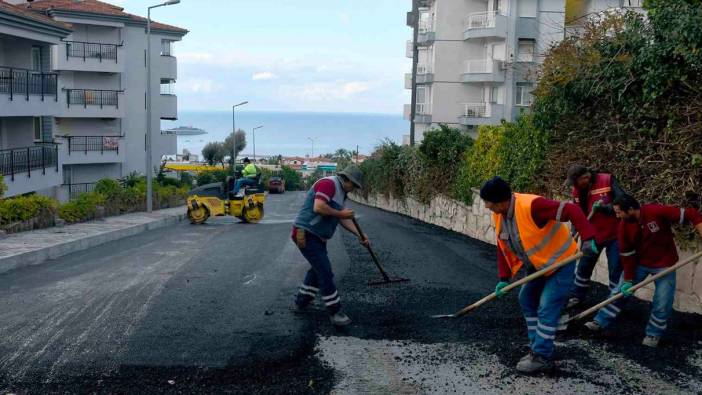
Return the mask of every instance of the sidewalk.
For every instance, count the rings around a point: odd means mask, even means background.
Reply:
[[[177,223],[186,217],[186,208],[184,206],[154,211],[150,214],[144,212],[134,213],[82,223],[19,233],[10,235],[0,241],[0,274],[21,267],[39,264],[47,260],[52,259],[75,252],[85,250],[115,240],[135,235],[145,231],[159,228]]]

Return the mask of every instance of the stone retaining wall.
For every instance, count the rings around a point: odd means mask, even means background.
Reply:
[[[495,241],[494,227],[490,211],[486,209],[482,201],[474,190],[473,204],[470,206],[444,196],[437,196],[427,205],[411,198],[402,200],[380,195],[371,195],[366,199],[357,195],[352,196],[353,200],[359,203],[408,216],[424,222],[436,225],[494,245]],[[677,288],[674,309],[681,311],[702,314],[702,259],[677,270]],[[596,267],[593,276],[594,281],[604,284],[608,284],[608,274],[606,260],[603,255]],[[638,291],[635,296],[648,301],[652,299],[654,287],[650,285]],[[683,259],[691,255],[691,252],[681,251],[679,256]]]

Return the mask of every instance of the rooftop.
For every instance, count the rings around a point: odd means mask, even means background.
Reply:
[[[111,16],[123,18],[128,18],[135,22],[146,23],[147,19],[140,16],[124,12],[124,8],[104,2],[96,0],[36,0],[32,2],[21,5],[29,10],[33,10],[37,14],[42,15],[39,13],[49,14],[53,11],[76,12]],[[152,29],[168,31],[183,34],[188,34],[187,30],[182,28],[157,22],[152,21]]]
[[[29,11],[21,6],[13,5],[0,0],[0,12],[11,14],[15,16],[27,19],[63,29],[70,30],[71,26],[65,23],[56,21],[42,14],[37,13]]]

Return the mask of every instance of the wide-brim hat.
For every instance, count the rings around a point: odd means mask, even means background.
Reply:
[[[337,173],[338,175],[342,175],[346,177],[350,181],[358,188],[361,189],[363,188],[362,183],[363,179],[363,175],[361,171],[357,166],[353,165],[349,165],[343,170]]]

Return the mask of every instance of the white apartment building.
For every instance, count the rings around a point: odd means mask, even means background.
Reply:
[[[512,121],[523,111],[528,111],[532,101],[531,92],[535,86],[536,74],[547,49],[565,37],[566,0],[420,0],[417,69],[416,83],[413,87],[411,73],[405,74],[405,89],[416,89],[415,140],[421,142],[424,131],[434,128],[441,123],[463,128],[474,136],[479,125],[496,125],[503,120]],[[584,21],[580,16],[640,2],[633,0],[582,0],[569,3],[570,11],[578,13],[574,20]],[[406,56],[413,59],[413,41],[407,41]],[[410,120],[411,106],[405,105],[404,116]],[[409,143],[409,136],[405,136],[404,142]]]
[[[96,181],[102,178],[120,178],[134,171],[145,173],[146,107],[146,19],[124,12],[122,8],[95,0],[11,0],[18,9],[71,27],[68,35],[53,43],[46,57],[51,71],[57,78],[56,110],[49,117],[43,118],[40,126],[44,141],[56,143],[60,182],[48,190],[36,187],[30,178],[28,188],[13,188],[13,182],[7,182],[9,189],[7,196],[35,191],[64,200],[83,192],[92,190]],[[177,77],[177,61],[173,53],[173,44],[181,39],[188,31],[176,27],[152,22],[151,46],[152,52],[151,64],[152,116],[151,120],[153,163],[156,168],[164,155],[176,155],[176,135],[161,133],[160,119],[177,119],[177,98],[172,90]]]

